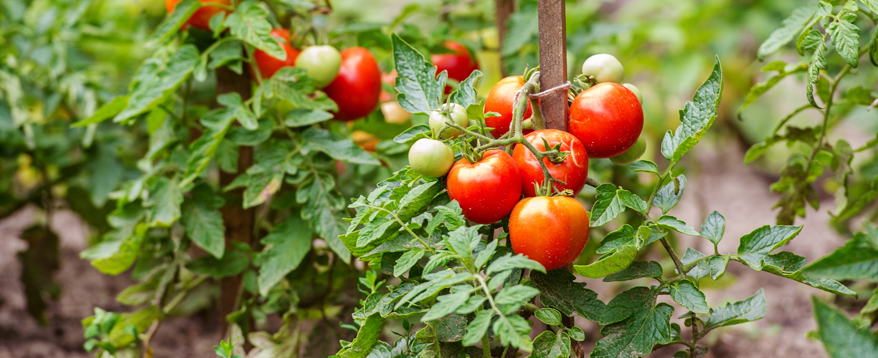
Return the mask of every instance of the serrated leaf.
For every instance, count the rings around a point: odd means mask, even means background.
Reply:
[[[326,121],[331,119],[334,117],[331,113],[321,110],[295,109],[287,113],[284,124],[289,127],[302,127]]]
[[[471,346],[479,342],[486,333],[489,326],[490,326],[493,315],[493,310],[484,310],[477,313],[475,318],[467,325],[466,332],[461,343],[465,346]]]
[[[463,108],[467,108],[472,105],[477,105],[480,101],[475,88],[483,75],[481,71],[475,69],[465,80],[461,81],[457,90],[450,94],[449,101],[452,103],[460,104]]]
[[[851,22],[842,19],[838,21],[831,22],[827,28],[827,31],[830,35],[833,45],[844,60],[850,65],[855,68],[857,67],[859,55],[859,28]],[[854,12],[854,20],[856,16],[856,12]],[[854,0],[850,2],[855,4]]]
[[[416,248],[405,252],[402,256],[397,259],[393,274],[396,277],[400,277],[415,265],[424,255],[425,251],[421,249]]]
[[[483,250],[479,252],[474,262],[474,267],[478,270],[488,262],[493,256],[495,252],[499,242],[499,240],[494,240],[485,246]]]
[[[846,242],[844,246],[810,264],[803,269],[804,273],[810,274],[815,276],[837,280],[878,280],[878,250],[864,233],[856,233],[850,241]]]
[[[434,196],[444,189],[439,181],[432,181],[417,186],[411,189],[399,202],[399,208],[397,211],[397,216],[403,221],[407,221],[427,209]]]
[[[628,191],[620,188],[617,192],[619,199],[625,207],[627,207],[640,213],[644,213],[647,209],[647,203],[642,199],[638,196]]]
[[[413,143],[419,139],[424,138],[430,138],[431,130],[429,126],[422,124],[411,127],[399,134],[394,138],[394,142],[402,144]]]
[[[718,211],[712,211],[705,219],[700,232],[701,236],[707,239],[713,243],[715,248],[723,237],[725,226],[725,219]]]
[[[524,350],[531,350],[531,343],[528,335],[531,330],[527,320],[518,315],[506,316],[506,319],[499,319],[495,321],[492,328],[500,341],[501,345],[510,346]]]
[[[792,14],[782,22],[782,27],[774,31],[765,42],[760,45],[757,55],[760,60],[766,56],[776,51],[786,44],[793,40],[805,27],[819,11],[818,5],[814,3],[809,3],[794,10]]]
[[[639,160],[633,163],[632,163],[627,166],[628,169],[637,172],[646,172],[653,173],[659,175],[658,169],[657,165],[653,162],[648,160]]]
[[[198,50],[194,45],[188,44],[177,50],[163,65],[163,69],[157,73],[152,73],[147,77],[134,82],[126,108],[114,117],[113,122],[119,122],[134,117],[154,108],[164,102],[166,98],[176,91],[191,74],[200,58]]]
[[[623,321],[606,326],[601,329],[601,333],[604,337],[596,343],[596,347],[591,354],[592,358],[630,358],[643,356],[651,352],[655,345],[671,342],[671,327],[669,321],[674,308],[666,303],[660,303],[656,306],[648,305],[634,312],[632,316]]]
[[[246,0],[239,3],[235,11],[226,18],[225,25],[229,28],[231,35],[240,39],[275,58],[282,61],[286,60],[287,54],[276,39],[272,38],[270,34],[272,27],[268,19],[270,15],[258,2],[250,0]]]
[[[445,317],[455,312],[457,308],[464,304],[469,297],[471,290],[464,291],[461,291],[437,297],[437,303],[433,305],[421,319],[424,323],[430,321]]]
[[[532,287],[522,285],[518,285],[502,289],[495,297],[494,300],[497,305],[523,304],[539,294],[539,290]]]
[[[313,151],[319,151],[325,153],[334,159],[345,161],[357,164],[374,165],[382,164],[372,155],[357,145],[350,139],[323,129],[309,128],[302,135],[305,142],[302,150],[306,152]]]
[[[680,220],[675,217],[668,215],[662,215],[656,222],[657,225],[663,228],[670,229],[687,235],[694,236],[700,236],[699,232],[695,230],[684,222]]]
[[[261,240],[262,244],[268,246],[262,254],[263,262],[259,270],[258,281],[260,295],[266,295],[271,288],[300,265],[302,261],[311,249],[312,232],[307,222],[294,216],[288,218],[272,229],[267,236]]]
[[[639,310],[646,306],[654,306],[656,295],[655,291],[647,287],[634,287],[617,295],[608,303],[606,308],[601,315],[599,323],[602,325],[606,325],[620,322],[635,314]]]
[[[560,312],[558,310],[550,308],[541,308],[533,314],[542,322],[548,325],[557,326],[561,325],[561,321],[562,317]]]
[[[605,307],[604,303],[597,298],[597,293],[587,288],[585,282],[575,282],[576,277],[571,273],[565,270],[552,270],[547,273],[531,272],[530,277],[533,284],[540,292],[540,301],[544,306],[556,308],[566,315],[571,315],[575,313],[591,321],[598,321]]]
[[[859,328],[853,323],[848,318],[844,313],[819,300],[816,296],[811,296],[814,307],[814,315],[817,322],[817,334],[828,354],[833,358],[852,357],[875,357],[878,351],[878,337],[874,336],[867,328]]]
[[[526,257],[520,254],[513,256],[510,254],[499,258],[490,264],[485,272],[487,275],[491,275],[496,272],[500,272],[518,268],[519,269],[529,269],[545,273],[545,268],[541,264]]]
[[[661,209],[663,214],[665,214],[673,208],[680,200],[684,192],[687,182],[686,176],[681,174],[666,184],[657,192],[655,197],[653,200],[653,204],[657,207]]]
[[[715,328],[755,321],[763,318],[767,310],[767,307],[763,289],[760,289],[756,294],[742,301],[726,304],[715,309],[710,309],[710,314],[704,321],[704,326],[705,330],[710,330]]]
[[[703,314],[708,313],[709,309],[704,293],[699,290],[690,280],[682,280],[668,286],[671,298],[676,302],[692,312]]]
[[[634,259],[639,249],[637,246],[627,245],[618,250],[588,265],[574,265],[574,267],[579,274],[588,278],[600,278],[620,271],[628,267]]]
[[[436,67],[426,60],[424,56],[395,34],[391,34],[394,62],[398,75],[396,79],[396,89],[399,93],[397,98],[400,105],[407,111],[414,114],[419,113],[427,114],[439,107],[448,73],[436,75]]]
[[[623,211],[624,211],[625,207],[618,195],[616,186],[610,184],[602,184],[596,189],[597,193],[591,212],[590,227],[596,227],[601,226],[611,221]]]
[[[182,213],[182,220],[188,237],[198,246],[216,258],[223,258],[225,247],[225,229],[222,217],[218,210],[225,203],[221,196],[215,194],[209,186],[205,185],[198,185],[192,192],[192,198],[184,202]]]
[[[638,278],[651,277],[656,278],[661,277],[663,270],[660,264],[654,261],[647,262],[641,261],[635,261],[630,264],[628,268],[613,274],[604,277],[603,282],[613,282],[633,280]]]
[[[73,127],[83,127],[101,122],[115,116],[128,106],[129,95],[117,97],[100,107],[94,114],[87,118],[70,125]]]
[[[801,226],[773,226],[765,225],[742,237],[741,238],[737,252],[739,255],[754,254],[768,254],[775,249],[784,245],[798,235],[802,228]]]
[[[806,71],[808,67],[807,63],[801,63],[794,65],[787,65],[782,61],[777,61],[763,67],[760,71],[776,71],[779,73],[770,77],[766,80],[752,86],[746,95],[743,102],[737,111],[737,116],[740,118],[743,111],[756,100],[772,88],[783,79],[792,74],[798,73]],[[815,38],[807,37],[804,46],[809,46],[814,45]]]
[[[151,48],[158,44],[162,43],[180,30],[186,22],[201,6],[201,2],[194,0],[183,0],[174,5],[174,11],[162,21],[162,22],[156,29],[146,47]]]
[[[379,314],[373,314],[368,317],[360,328],[355,339],[346,347],[341,350],[337,355],[340,358],[366,358],[379,339],[384,320]]]
[[[536,337],[533,343],[533,352],[527,357],[534,358],[566,358],[570,356],[570,345],[571,347],[570,337],[564,332],[557,334],[553,331],[547,330]]]
[[[181,205],[183,201],[183,193],[176,180],[172,180],[162,176],[150,189],[150,194],[148,199],[144,201],[144,206],[150,208],[148,215],[148,221],[151,226],[168,227],[177,221],[181,216]]]
[[[692,102],[687,102],[680,114],[681,123],[672,136],[668,130],[662,143],[662,154],[673,163],[677,163],[688,151],[698,143],[717,117],[717,111],[721,98],[723,86],[722,70],[720,62],[716,57],[713,70],[705,82],[697,89]]]
[[[819,79],[819,71],[827,69],[827,65],[824,52],[826,48],[825,42],[820,41],[813,53],[808,65],[808,72],[806,90],[807,99],[812,106],[819,108],[821,108],[815,101],[813,93],[813,85],[817,83]]]

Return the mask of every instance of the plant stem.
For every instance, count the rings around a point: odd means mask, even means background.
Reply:
[[[490,343],[489,338],[487,334],[484,334],[481,341],[482,343],[483,353],[483,357],[490,358],[491,356],[490,347]]]
[[[599,187],[601,184],[601,183],[589,177],[587,177],[586,180],[586,184],[595,188]]]
[[[430,253],[435,254],[435,252],[432,247],[427,244],[420,236],[415,233],[399,218],[397,214],[392,211],[386,209],[381,207],[371,205],[367,205],[367,207],[374,209],[380,210],[386,212],[391,215],[396,222],[401,225],[403,229],[404,229],[410,234],[418,240]]]
[[[666,250],[673,261],[679,273],[680,277],[686,276],[686,272],[683,267],[682,263],[671,246],[669,242],[666,238],[661,238],[660,240],[662,244]]]

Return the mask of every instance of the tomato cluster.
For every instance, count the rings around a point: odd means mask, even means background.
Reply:
[[[293,46],[290,30],[282,28],[271,29],[270,35],[280,46],[285,54],[285,58],[278,58],[260,49],[256,49],[253,54],[253,62],[255,66],[251,67],[251,73],[253,78],[269,79],[283,67],[295,67],[304,69],[317,89],[321,89],[338,105],[338,109],[334,114],[334,119],[341,121],[350,121],[364,117],[377,108],[381,91],[382,75],[376,60],[369,50],[361,47],[346,48],[340,52],[334,47],[326,45],[308,46],[301,50]],[[183,26],[184,30],[190,26],[203,30],[210,30],[209,23],[211,18],[218,13],[228,13],[228,10],[211,4],[230,5],[231,0],[198,0],[204,5],[193,13]],[[166,0],[167,13],[172,13],[180,0]]]
[[[444,177],[449,197],[458,202],[465,217],[474,223],[491,225],[508,217],[508,232],[513,249],[543,264],[547,270],[561,268],[573,262],[579,255],[587,242],[589,233],[589,217],[583,205],[574,198],[586,185],[589,158],[610,158],[615,164],[626,165],[638,159],[645,151],[645,141],[641,134],[643,126],[643,115],[639,90],[631,84],[620,84],[625,71],[617,59],[609,54],[594,55],[585,61],[580,79],[586,86],[571,102],[568,132],[552,129],[526,131],[510,153],[497,149],[490,149],[482,153],[467,153],[455,162],[454,150],[444,142],[463,136],[469,122],[465,108],[456,104],[446,104],[429,114],[429,124],[433,138],[422,138],[413,145],[409,153],[410,166],[419,175],[436,178]],[[508,133],[513,127],[513,107],[526,82],[522,76],[512,76],[503,79],[495,85],[488,95],[484,106],[485,124],[495,138],[510,137]],[[527,101],[527,110],[520,119],[531,118],[534,110]],[[464,147],[468,146],[471,138],[464,138]],[[433,62],[439,62],[434,54]]]

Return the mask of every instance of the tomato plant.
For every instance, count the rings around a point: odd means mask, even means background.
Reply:
[[[542,158],[543,165],[538,164],[536,156],[523,144],[516,144],[513,153],[513,157],[520,171],[522,182],[522,191],[526,197],[532,197],[536,195],[536,187],[544,187],[544,173],[542,169],[544,165],[553,178],[553,186],[556,191],[570,190],[574,196],[582,190],[586,183],[588,171],[588,158],[585,148],[580,141],[570,133],[551,129],[544,129],[527,134],[524,138],[529,144],[537,150],[545,152],[553,149],[559,153],[566,152],[565,158],[556,158],[548,157]]]

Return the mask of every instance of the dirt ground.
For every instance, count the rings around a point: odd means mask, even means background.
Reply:
[[[57,212],[51,225],[60,234],[62,261],[57,277],[63,288],[62,297],[49,307],[49,326],[40,326],[27,314],[23,288],[19,282],[20,266],[15,253],[26,248],[26,244],[18,238],[19,233],[32,220],[33,210],[26,209],[0,223],[0,358],[76,358],[89,356],[83,349],[81,319],[92,314],[95,305],[113,311],[124,311],[129,309],[115,302],[114,296],[132,282],[124,275],[113,277],[103,275],[77,256],[86,245],[87,231],[75,216],[68,212]],[[815,328],[810,301],[810,295],[829,295],[824,292],[767,273],[753,273],[742,265],[732,262],[726,274],[735,281],[730,287],[706,290],[708,302],[712,307],[724,302],[746,298],[764,286],[769,308],[766,317],[757,322],[715,331],[702,342],[710,346],[708,357],[793,357],[798,358],[827,357],[820,343],[805,339],[805,333]],[[675,215],[697,228],[710,210],[717,210],[725,216],[727,225],[724,239],[720,245],[720,252],[734,252],[737,247],[737,238],[762,225],[773,223],[775,213],[770,209],[777,197],[768,191],[769,178],[742,164],[743,149],[718,148],[702,145],[698,151],[702,170],[688,177],[689,181],[684,198],[675,210]],[[213,317],[208,314],[187,318],[166,320],[153,342],[156,357],[215,357],[212,346],[221,338]],[[803,232],[785,248],[807,258],[810,262],[845,242],[827,226],[829,201],[821,211],[808,213]],[[588,286],[598,292],[605,302],[612,287],[594,280]],[[699,238],[687,238],[690,244],[704,252],[710,251],[710,242]],[[671,357],[676,350],[669,347],[654,352],[648,357]],[[587,331],[595,331],[594,323],[583,321],[577,323]]]

